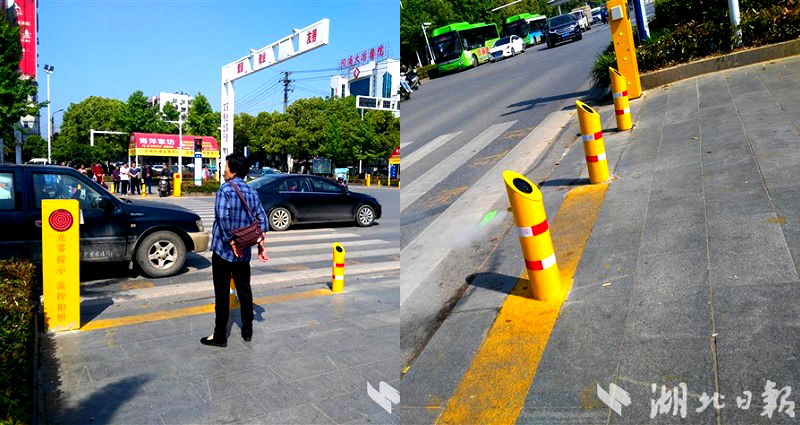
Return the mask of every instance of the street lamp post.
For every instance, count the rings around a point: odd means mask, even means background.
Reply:
[[[54,67],[46,64],[44,66],[44,71],[47,75],[47,98],[48,106],[47,104],[48,114],[48,135],[47,139],[48,143],[48,149],[47,156],[48,164],[51,163],[51,155],[52,133],[52,121],[50,95],[50,75],[54,72]]]
[[[429,42],[427,35],[426,30],[428,26],[432,25],[433,24],[429,22],[425,22],[423,23],[422,24],[422,28],[428,50],[430,57],[429,65],[430,64],[434,64],[435,63],[434,58],[434,56],[431,48]]]
[[[178,125],[179,129],[178,157],[178,172],[182,177],[182,126],[184,122],[182,119],[182,115],[179,115],[179,121],[165,121],[165,122],[174,124]]]

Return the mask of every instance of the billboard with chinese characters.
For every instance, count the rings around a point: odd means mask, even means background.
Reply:
[[[178,135],[172,134],[132,133],[129,145],[129,156],[157,156],[178,157]],[[202,147],[201,154],[202,158],[219,158],[220,154],[217,142],[214,137],[206,136],[200,136],[182,135],[181,151],[181,156],[188,157],[193,157],[195,152],[195,139],[202,139]]]
[[[380,44],[380,45],[361,51],[347,57],[342,58],[339,63],[339,69],[345,71],[372,61],[380,60],[386,56],[386,49],[384,44]]]
[[[20,40],[22,51],[22,57],[20,63],[20,70],[22,74],[34,79],[36,78],[37,66],[37,19],[36,0],[14,0],[7,2],[8,7],[12,8],[20,31]]]
[[[375,97],[367,96],[362,96],[358,95],[360,96],[356,96],[356,107],[363,109],[370,109],[394,111],[399,111],[398,101],[390,98]]]

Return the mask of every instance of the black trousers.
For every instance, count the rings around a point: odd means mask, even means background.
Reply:
[[[227,340],[227,325],[230,313],[229,309],[230,279],[233,278],[241,308],[242,330],[252,330],[252,324],[254,315],[252,293],[250,282],[251,274],[249,262],[229,262],[215,253],[212,256],[212,272],[215,294],[215,320],[214,339]]]
[[[121,180],[120,183],[121,188],[120,190],[122,195],[127,195],[130,190],[130,180]]]

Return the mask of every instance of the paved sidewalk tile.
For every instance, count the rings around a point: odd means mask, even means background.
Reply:
[[[367,382],[377,389],[382,381],[396,387],[399,376],[399,314],[398,275],[367,281],[354,281],[343,294],[295,300],[263,307],[255,321],[252,343],[241,340],[239,309],[231,313],[232,327],[226,348],[202,346],[199,339],[210,334],[213,327],[213,313],[99,330],[44,336],[43,341],[46,420],[53,423],[277,423],[281,424],[398,423],[397,412],[387,413],[367,395]],[[154,311],[176,307],[154,304],[147,308]]]

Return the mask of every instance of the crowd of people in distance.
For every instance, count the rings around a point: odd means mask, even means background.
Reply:
[[[96,163],[88,167],[83,164],[75,165],[64,162],[59,165],[71,166],[106,188],[110,188],[104,179],[110,175],[115,194],[128,195],[141,194],[142,190],[146,190],[148,194],[152,194],[152,185],[157,183],[157,179],[162,176],[172,177],[172,169],[166,163],[160,166],[144,165],[133,163]],[[208,167],[203,166],[203,179],[212,177]]]

